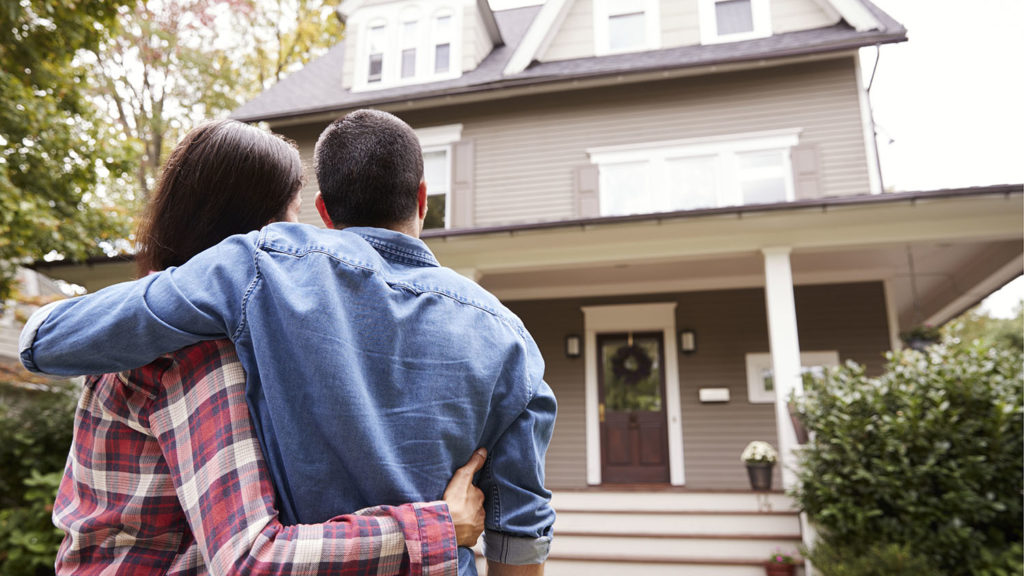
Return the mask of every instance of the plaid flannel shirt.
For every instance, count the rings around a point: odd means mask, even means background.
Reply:
[[[53,522],[66,533],[56,560],[57,574],[307,574],[348,576],[366,574],[456,575],[457,571],[456,535],[445,502],[372,507],[319,525],[282,526],[275,515],[274,493],[245,402],[245,375],[229,341],[204,342],[161,358],[147,366],[127,373],[88,377],[77,411],[74,441],[54,508]]]

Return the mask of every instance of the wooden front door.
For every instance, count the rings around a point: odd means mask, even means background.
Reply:
[[[667,424],[664,396],[665,383],[662,333],[612,334],[598,335],[599,417],[601,425],[602,479],[603,483],[669,482],[669,469],[667,443]]]

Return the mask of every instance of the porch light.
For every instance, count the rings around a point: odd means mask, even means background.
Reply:
[[[581,339],[579,335],[572,334],[565,337],[565,354],[567,358],[575,358],[581,356]]]
[[[696,350],[696,334],[694,330],[690,329],[685,329],[679,332],[679,342],[680,352],[684,354],[693,354]]]

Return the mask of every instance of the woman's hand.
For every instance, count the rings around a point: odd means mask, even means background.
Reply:
[[[443,499],[447,504],[455,527],[458,546],[471,547],[475,545],[484,528],[485,515],[483,507],[484,497],[482,491],[473,485],[473,475],[483,467],[486,460],[487,452],[485,448],[479,448],[473,454],[467,464],[456,470],[443,495]]]

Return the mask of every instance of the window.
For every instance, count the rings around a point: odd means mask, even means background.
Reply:
[[[410,21],[403,24],[402,38],[401,69],[401,78],[405,79],[415,77],[416,73],[416,62],[418,38],[417,33],[417,21]]]
[[[451,50],[451,15],[442,15],[435,18],[434,29],[434,74],[443,74],[449,72],[450,68]]]
[[[704,44],[736,41],[771,36],[771,20],[769,8],[769,0],[701,0],[700,11],[701,39]]]
[[[360,31],[352,36],[358,44],[353,90],[379,89],[460,77],[462,72],[460,65],[462,12],[445,6],[419,2],[391,2],[365,7],[355,12],[347,25],[349,31]]]
[[[441,228],[447,228],[449,223],[447,207],[450,188],[450,147],[435,147],[430,149],[425,148],[423,153],[424,165],[424,180],[427,184],[428,202],[428,208],[424,225],[424,229]]]
[[[776,399],[771,357],[770,353],[752,353],[746,355],[746,365],[748,389],[748,399],[750,403],[774,403]],[[811,352],[801,352],[801,374],[806,375],[822,375],[826,369],[839,366],[838,351],[813,351]]]
[[[639,214],[792,201],[794,197],[789,151],[798,141],[798,129],[777,132],[589,150],[591,161],[599,166],[599,203],[602,216]]]
[[[659,5],[657,0],[594,0],[595,51],[597,55],[602,55],[656,49],[660,47]]]
[[[383,74],[383,64],[386,34],[386,27],[382,25],[370,27],[368,35],[368,49],[369,57],[367,77],[367,81],[372,83],[381,81]]]
[[[450,202],[452,183],[452,144],[461,140],[462,124],[450,125],[417,129],[416,133],[422,147],[424,164],[424,181],[427,186],[428,202],[426,218],[424,224],[424,229],[451,227],[451,206]]]

